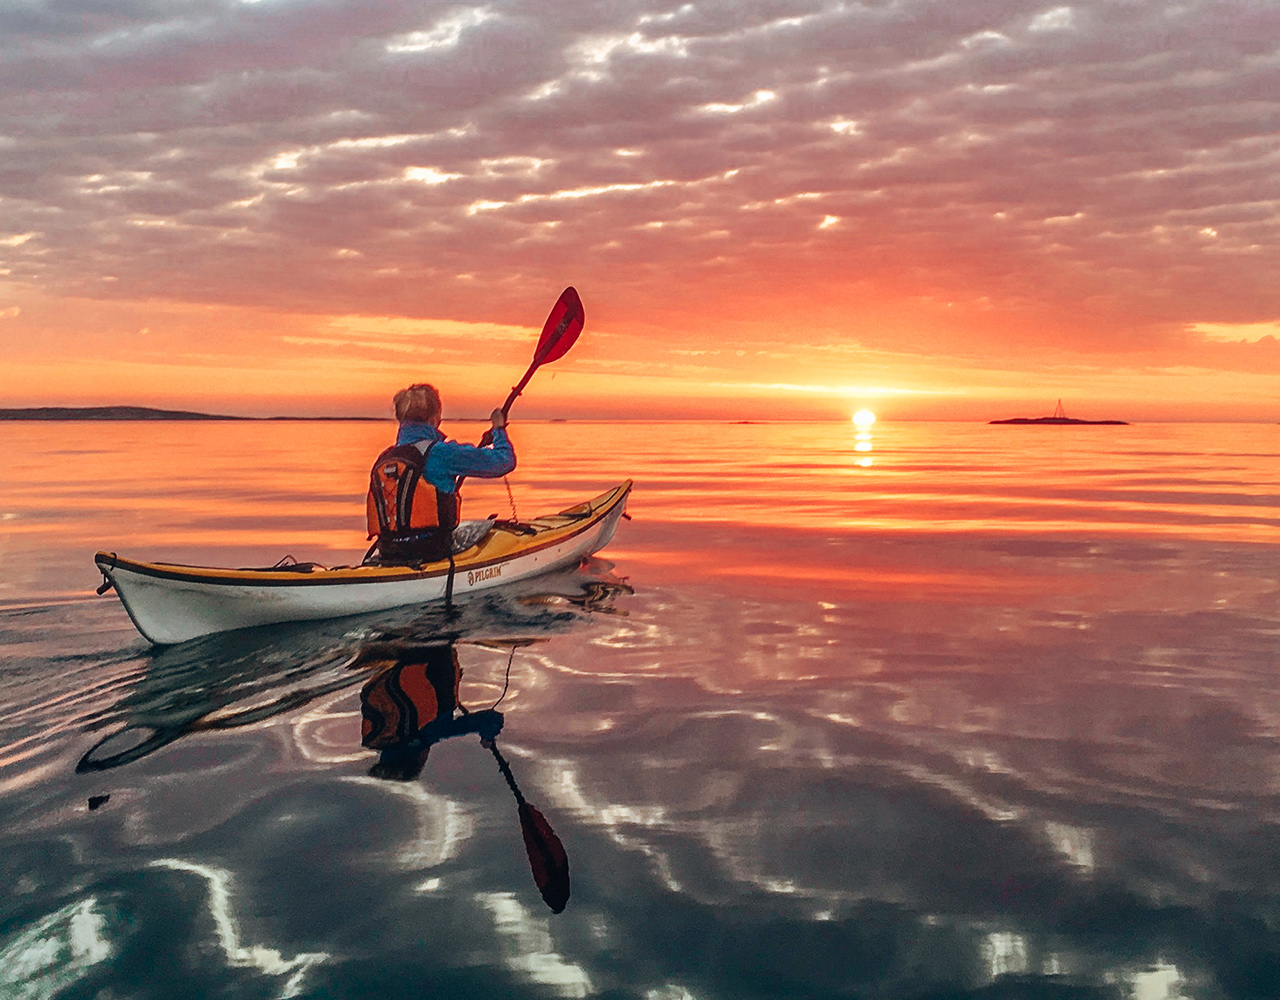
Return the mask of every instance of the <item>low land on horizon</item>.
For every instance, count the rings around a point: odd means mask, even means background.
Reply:
[[[285,416],[258,417],[215,414],[192,411],[163,409],[135,406],[100,406],[96,407],[56,407],[0,408],[0,420],[170,420],[225,421],[301,420],[382,421],[390,418],[353,416],[327,416],[307,417]]]

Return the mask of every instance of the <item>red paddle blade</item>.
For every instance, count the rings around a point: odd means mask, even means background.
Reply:
[[[582,330],[585,318],[583,306],[576,290],[571,286],[564,290],[548,317],[534,354],[534,365],[550,363],[560,358],[572,347]]]
[[[570,895],[570,880],[567,854],[561,842],[545,818],[535,807],[523,801],[519,804],[518,811],[523,836],[534,880],[544,901],[553,912],[558,913],[564,910]]]

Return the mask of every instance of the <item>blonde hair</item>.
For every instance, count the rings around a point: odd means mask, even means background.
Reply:
[[[419,383],[402,390],[396,394],[393,401],[396,418],[399,422],[432,423],[438,422],[442,413],[442,403],[438,392],[434,386],[424,383]]]

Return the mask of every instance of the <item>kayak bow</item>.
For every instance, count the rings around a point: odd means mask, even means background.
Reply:
[[[328,568],[312,566],[233,569],[130,560],[102,550],[94,558],[99,569],[117,593],[139,632],[154,644],[171,644],[222,631],[292,621],[327,619],[443,599],[451,571],[447,560],[412,566],[369,566]],[[488,589],[570,566],[609,543],[624,512],[632,482],[628,480],[595,498],[562,511],[520,523],[518,530],[499,524],[473,546],[454,555],[453,594],[458,595]]]

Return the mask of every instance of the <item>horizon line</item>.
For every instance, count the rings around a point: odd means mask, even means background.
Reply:
[[[210,413],[121,404],[117,405],[80,407],[52,406],[0,408],[0,422],[211,422],[234,421],[268,422],[277,421],[300,422],[395,422],[394,416],[331,415],[298,415],[280,414],[259,416]],[[755,424],[801,423],[844,424],[852,422],[848,417],[780,417],[765,419],[696,416],[678,417],[615,417],[587,416],[583,417],[531,417],[513,421],[517,423],[592,423],[599,422]],[[1127,424],[1251,424],[1268,425],[1280,422],[1267,419],[1209,418],[1144,418]],[[881,421],[889,423],[969,423],[989,425],[994,422],[986,418],[936,417],[903,417]],[[443,423],[488,423],[489,417],[464,417],[446,417]]]

